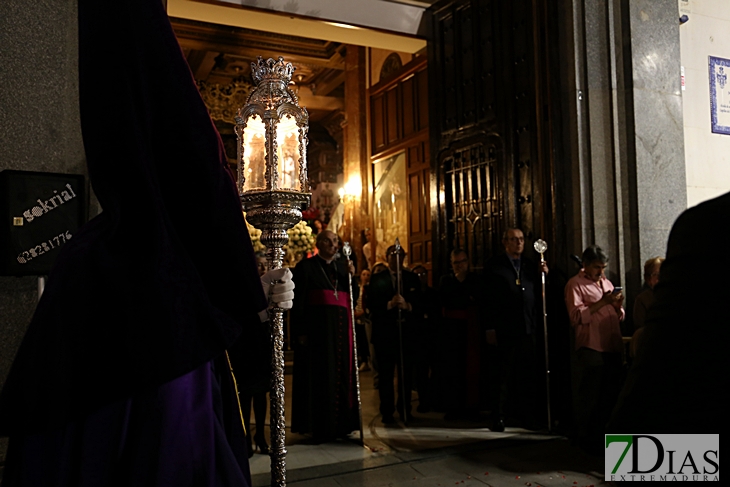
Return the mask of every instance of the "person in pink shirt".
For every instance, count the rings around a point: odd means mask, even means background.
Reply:
[[[622,367],[622,336],[619,323],[624,319],[625,312],[622,306],[624,297],[620,290],[615,290],[613,285],[604,275],[608,262],[608,256],[600,247],[593,245],[585,249],[582,259],[583,267],[578,274],[569,280],[565,289],[565,299],[571,323],[575,333],[576,356],[579,372],[574,428],[576,441],[588,451],[601,451],[604,429],[621,387]]]

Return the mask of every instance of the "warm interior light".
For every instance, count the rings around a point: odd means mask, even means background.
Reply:
[[[278,173],[280,178],[278,184],[279,189],[295,190],[300,191],[299,170],[299,161],[300,157],[299,148],[299,128],[294,118],[289,115],[285,115],[279,121],[276,127],[277,133],[277,147]]]
[[[279,176],[277,189],[301,191],[299,178],[300,172],[299,127],[293,117],[286,115],[276,124],[277,160],[277,166],[276,170]],[[243,134],[243,174],[245,178],[244,191],[266,190],[266,164],[265,125],[262,119],[255,113],[248,118]]]
[[[351,177],[349,181],[345,184],[344,189],[344,193],[348,195],[356,198],[360,196],[362,191],[362,185],[361,181],[359,177]]]
[[[245,181],[243,188],[244,191],[257,190],[262,190],[266,189],[265,180],[266,164],[265,133],[265,126],[263,121],[258,115],[254,114],[248,118],[243,134],[243,174]]]
[[[307,191],[305,146],[308,123],[308,112],[299,106],[296,96],[287,88],[294,68],[290,63],[285,63],[281,56],[278,60],[258,58],[258,63],[252,63],[252,76],[257,85],[251,93],[245,106],[238,109],[236,120],[236,132],[239,142],[239,174],[241,197],[246,193],[277,192],[303,193]],[[292,195],[283,197],[293,201]],[[251,195],[255,198],[263,195]]]
[[[342,187],[341,186],[338,190],[338,194],[342,199],[345,195],[345,189]]]
[[[324,22],[322,23],[327,24],[332,26],[341,28],[357,30],[361,30],[361,28],[357,26],[354,26],[349,24],[334,22]]]

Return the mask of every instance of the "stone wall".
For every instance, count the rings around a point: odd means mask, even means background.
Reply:
[[[637,222],[630,222],[637,229],[640,254],[639,265],[652,256],[665,256],[668,234],[677,216],[686,208],[687,200],[683,116],[683,102],[681,92],[680,37],[680,27],[676,0],[631,0],[630,14],[633,91],[634,142],[636,155],[635,180],[637,199]]]
[[[730,191],[730,135],[718,134],[711,131],[710,97],[708,61],[709,56],[730,59],[730,3],[726,0],[680,0],[680,15],[687,15],[689,20],[680,26],[681,52],[681,63],[684,68],[686,89],[682,92],[684,104],[684,114],[683,119],[686,154],[687,203],[690,207],[724,193]]]
[[[79,117],[77,59],[77,9],[75,0],[3,0],[0,5],[0,114],[0,170],[8,169],[82,174],[86,172]],[[4,382],[13,359],[34,311],[38,296],[37,277],[0,277],[0,385]],[[5,439],[0,439],[0,460],[4,459],[6,446]]]
[[[561,20],[565,25],[562,42],[564,83],[563,87],[564,141],[568,153],[563,180],[566,193],[567,234],[575,253],[594,243],[608,251],[610,259],[607,275],[614,284],[623,286],[627,297],[625,308],[630,311],[642,284],[643,262],[652,256],[665,255],[668,235],[675,218],[686,208],[686,193],[682,98],[680,84],[680,27],[676,0],[609,0],[602,2],[583,0],[564,0]],[[631,332],[631,312],[625,332]]]

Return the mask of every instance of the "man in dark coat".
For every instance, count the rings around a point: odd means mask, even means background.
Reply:
[[[420,264],[413,267],[413,271],[418,277],[421,283],[421,289],[423,296],[423,305],[421,311],[421,316],[417,317],[419,322],[417,326],[415,344],[416,349],[414,367],[414,374],[415,386],[418,393],[418,403],[417,412],[426,413],[431,410],[434,395],[432,378],[434,374],[438,345],[438,329],[441,311],[439,294],[428,282],[428,270]]]
[[[223,353],[243,331],[259,321],[267,303],[255,265],[252,247],[220,138],[210,118],[160,1],[103,2],[79,0],[79,84],[81,125],[90,180],[103,212],[82,227],[62,248],[0,396],[0,435],[10,437],[3,478],[3,487],[150,485],[161,487],[237,487],[251,485],[246,450],[230,369]],[[221,248],[233,250],[219,260]],[[109,55],[116,63],[98,62]],[[285,269],[273,278],[286,278]]]
[[[487,341],[490,346],[491,368],[490,380],[493,422],[492,431],[503,431],[505,426],[505,415],[510,415],[512,420],[521,426],[535,427],[536,419],[535,404],[544,404],[537,396],[537,381],[536,338],[538,310],[536,297],[539,293],[540,271],[548,272],[547,265],[543,262],[539,266],[523,255],[524,247],[524,235],[520,229],[510,228],[503,235],[504,254],[494,256],[486,264],[488,310],[487,317]]]
[[[354,273],[354,265],[347,266],[344,261],[336,259],[338,244],[338,236],[327,229],[317,234],[317,255],[299,262],[294,271],[294,280],[296,284],[295,301],[291,314],[291,329],[295,350],[293,378],[292,419],[292,431],[304,434],[311,434],[315,441],[322,442],[346,436],[353,431],[359,429],[359,412],[356,390],[356,366],[353,354],[353,338],[351,304],[349,292],[348,273]],[[357,287],[353,281],[353,292],[357,295]]]
[[[405,251],[401,248],[397,251],[395,245],[387,249],[389,271],[372,275],[369,287],[368,306],[371,312],[372,328],[372,342],[378,359],[380,411],[384,425],[396,422],[393,415],[397,407],[401,420],[406,422],[411,419],[411,394],[413,379],[413,364],[415,327],[421,314],[422,301],[421,284],[419,278],[413,273],[403,268],[403,261],[406,255]],[[397,367],[399,373],[397,405],[395,402],[394,387],[394,375]]]
[[[439,285],[439,292],[442,306],[439,339],[440,344],[435,373],[435,385],[437,390],[435,407],[446,412],[445,419],[478,419],[485,373],[484,350],[486,346],[485,339],[484,307],[486,296],[486,290],[482,277],[470,270],[469,256],[465,250],[457,248],[452,251],[450,257],[453,274],[442,276]]]

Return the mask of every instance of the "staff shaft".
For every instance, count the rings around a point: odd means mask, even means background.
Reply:
[[[547,408],[548,432],[552,432],[551,408],[550,393],[550,376],[548,334],[547,317],[546,298],[546,275],[544,271],[541,271],[542,297],[544,332],[545,361],[546,377]],[[541,253],[541,263],[545,262],[543,255]]]
[[[350,301],[350,309],[352,325],[353,347],[353,359],[355,371],[356,393],[358,406],[359,420],[359,426],[360,442],[362,446],[365,446],[364,439],[364,435],[362,415],[361,392],[360,387],[359,368],[357,346],[357,336],[354,312],[354,300],[353,293],[352,276],[348,270],[348,278]],[[347,259],[349,264],[350,259],[348,254]]]
[[[402,309],[398,306],[398,322],[399,344],[399,352],[400,364],[399,368],[400,372],[398,381],[400,386],[402,409],[402,422],[407,425],[406,396],[404,360],[403,347],[403,338],[402,325],[403,321],[402,314]],[[400,264],[400,246],[398,241],[396,247],[396,264],[397,268],[396,277],[396,293],[402,297],[402,272]]]

